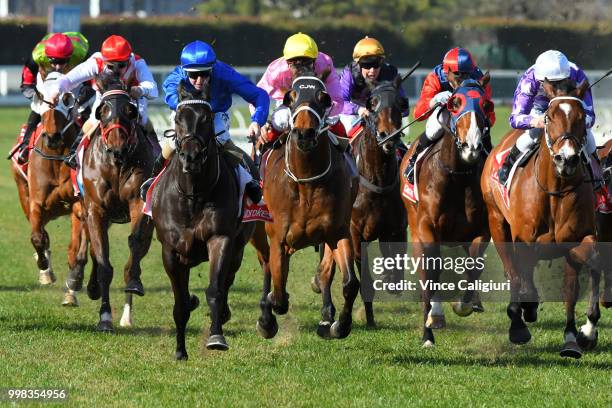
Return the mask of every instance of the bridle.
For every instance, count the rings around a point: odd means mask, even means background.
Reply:
[[[121,123],[121,118],[118,113],[119,122],[104,126],[101,122],[100,126],[101,130],[101,138],[105,145],[108,145],[108,136],[111,131],[117,129],[126,136],[128,144],[130,147],[129,152],[133,151],[138,141],[136,129],[139,118],[139,113],[135,119],[129,122],[131,125],[129,129]],[[131,102],[131,97],[129,93],[123,90],[111,90],[106,92],[102,95],[100,104],[105,104],[113,108],[112,100],[121,97],[127,97],[130,104]],[[136,105],[137,112],[139,111],[137,103]]]
[[[545,141],[551,157],[555,155],[553,148],[556,143],[560,141],[570,140],[574,141],[579,148],[579,151],[583,150],[585,144],[583,140],[582,144],[575,135],[565,133],[560,137],[553,142],[550,136],[548,129],[548,125],[550,121],[548,111],[552,102],[558,100],[571,100],[579,102],[584,110],[584,101],[576,97],[570,96],[558,96],[560,97],[555,97],[550,100],[549,104],[544,116],[544,129]]]

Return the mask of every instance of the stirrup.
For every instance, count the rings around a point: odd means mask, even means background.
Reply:
[[[151,185],[155,178],[153,177],[152,177],[143,182],[143,183],[140,188],[140,196],[143,201],[146,201],[146,196]]]
[[[69,167],[76,170],[77,166],[77,153],[75,152],[70,152],[64,159],[64,163]]]

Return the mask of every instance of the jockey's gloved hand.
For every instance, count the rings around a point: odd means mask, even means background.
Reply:
[[[530,122],[530,126],[533,128],[543,128],[545,127],[544,120],[543,116],[534,116]]]
[[[26,98],[31,100],[36,94],[36,90],[34,86],[26,86],[22,88],[22,93]]]
[[[130,90],[130,96],[134,99],[138,99],[144,96],[144,92],[142,88],[139,86],[132,86]]]
[[[439,103],[442,104],[446,104],[450,98],[452,94],[452,92],[448,91],[444,91],[435,95],[432,99],[430,106],[432,106]]]
[[[248,137],[250,141],[255,142],[259,137],[261,132],[261,128],[257,122],[252,122],[249,127],[247,133]]]
[[[286,130],[290,127],[291,113],[290,108],[283,106],[273,111],[271,118],[272,127],[277,131],[282,132]]]
[[[358,110],[358,114],[360,117],[364,117],[368,115],[369,113],[368,109],[364,107],[360,107]]]

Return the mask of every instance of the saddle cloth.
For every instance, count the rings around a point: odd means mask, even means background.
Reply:
[[[10,152],[16,152],[12,155],[11,160],[12,166],[16,169],[23,178],[27,180],[27,173],[29,161],[23,164],[18,163],[18,154],[19,156],[18,148],[23,141],[27,127],[27,125],[23,124],[20,129],[18,137],[17,142],[13,147]],[[36,144],[42,132],[42,124],[39,124],[29,141],[27,149],[32,150]]]
[[[414,203],[418,203],[419,198],[418,195],[418,175],[423,161],[427,154],[435,144],[433,144],[422,151],[417,158],[414,167],[414,184],[409,183],[407,179],[401,194],[405,197],[405,198]]]

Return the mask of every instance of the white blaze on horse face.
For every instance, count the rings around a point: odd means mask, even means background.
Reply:
[[[468,146],[472,149],[477,149],[481,142],[482,135],[476,119],[475,112],[471,112],[470,117],[470,126],[467,132],[466,137],[466,142]]]
[[[565,140],[567,141],[564,141],[560,150],[559,149],[559,154],[561,154],[564,159],[568,159],[576,155],[576,152],[573,145],[572,145],[570,140]]]
[[[559,106],[560,109],[565,113],[567,118],[569,119],[569,116],[571,112],[572,108],[570,104],[568,103],[560,103]]]

